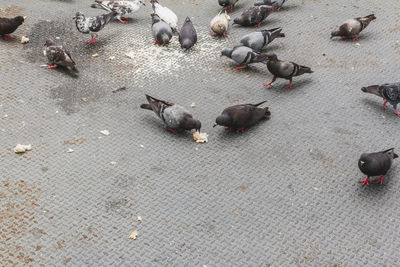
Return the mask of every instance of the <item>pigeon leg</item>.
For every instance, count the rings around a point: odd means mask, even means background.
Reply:
[[[239,66],[234,68],[238,69],[243,69],[247,67],[245,66]]]
[[[52,66],[48,66],[47,69],[54,69],[58,66],[54,65],[50,65]]]
[[[119,22],[125,24],[129,22],[127,21],[126,21],[121,18],[119,21]]]
[[[348,39],[350,37],[346,36],[341,36],[342,39]]]
[[[238,127],[237,132],[242,132],[243,133],[245,129],[243,128],[239,128]]]
[[[261,22],[259,22],[259,23],[254,26],[257,27],[261,27],[259,26],[263,23]]]
[[[359,182],[363,184],[362,185],[363,187],[365,184],[369,185],[369,177],[368,177],[364,180]]]
[[[384,99],[383,108],[386,109],[387,107],[387,102],[389,101],[385,100]]]
[[[11,39],[8,34],[4,34],[3,37],[3,39],[7,41],[11,40]]]
[[[376,183],[379,184],[377,183],[381,184],[383,183],[383,181],[384,175],[383,175],[378,179],[377,179],[375,183]]]
[[[219,35],[215,33],[210,35],[213,37],[215,37]]]
[[[288,88],[292,88],[293,85],[292,80],[293,79],[290,79],[290,83],[286,86],[284,87]]]
[[[358,38],[358,35],[357,35],[353,38],[353,42],[354,41],[360,40]]]
[[[233,9],[233,7],[230,7],[230,8],[225,11],[227,12],[231,12]]]
[[[226,125],[225,130],[231,130],[232,128],[228,126],[227,127]]]
[[[154,45],[160,45],[156,39],[154,42]]]
[[[227,38],[227,35],[225,33],[221,36],[223,36],[223,38]]]
[[[121,19],[125,20],[129,20],[131,18],[127,17],[121,17]]]
[[[173,133],[177,134],[178,132],[178,130],[170,128],[167,128],[167,130]]]
[[[89,42],[88,44],[90,45],[94,44],[97,38],[97,35],[95,35]]]
[[[275,9],[277,10],[275,11],[280,11],[282,9],[279,7]]]
[[[400,116],[400,113],[398,109],[396,109],[395,114],[399,116]]]
[[[270,83],[264,83],[264,86],[267,87],[272,87],[274,82],[276,81],[276,77],[275,75]]]

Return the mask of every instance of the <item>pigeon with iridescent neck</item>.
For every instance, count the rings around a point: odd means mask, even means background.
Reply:
[[[397,107],[400,103],[400,83],[386,83],[388,84],[378,85],[371,85],[373,86],[364,87],[361,89],[363,92],[373,94],[383,98],[384,101],[383,106],[386,110],[387,106],[387,103],[391,104],[395,110],[395,114],[399,116],[400,116],[400,113]]]
[[[263,62],[267,60],[267,55],[261,54],[248,47],[241,45],[237,45],[239,46],[236,46],[231,49],[226,48],[222,50],[221,55],[221,56],[225,56],[235,61],[239,66],[236,67],[236,69],[241,69],[245,68],[250,64],[254,63]]]
[[[263,6],[257,6],[255,7],[250,7],[245,10],[241,15],[240,17],[235,18],[233,24],[238,24],[242,26],[252,26],[259,27],[264,20],[274,11],[271,7]]]
[[[61,66],[69,69],[75,72],[79,72],[78,71],[75,66],[76,65],[69,52],[61,45],[57,45],[52,41],[47,39],[44,45],[43,52],[44,56],[46,56],[48,61],[48,69],[53,69],[59,66]]]
[[[372,14],[365,17],[360,17],[352,19],[350,19],[346,21],[340,26],[338,30],[332,31],[331,35],[331,39],[337,36],[342,38],[343,39],[347,39],[351,38],[354,40],[358,40],[358,37],[361,31],[362,31],[369,25],[371,21],[375,20],[376,18],[374,14]]]

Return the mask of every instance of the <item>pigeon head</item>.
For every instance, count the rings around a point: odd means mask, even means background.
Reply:
[[[190,18],[188,16],[187,18],[186,16],[185,23],[191,22]]]
[[[75,16],[74,18],[73,16],[73,20],[80,18],[83,19],[81,18],[85,18],[84,14],[80,12],[77,12]]]
[[[187,130],[195,129],[196,131],[200,131],[201,127],[201,123],[200,121],[193,118],[189,118],[184,122],[183,127],[186,131]]]
[[[55,45],[54,44],[54,42],[50,40],[46,40],[45,44],[43,45],[47,47]]]
[[[239,24],[239,25],[243,24],[244,19],[242,18],[244,17],[238,17],[234,19],[233,24]]]
[[[225,48],[221,51],[221,55],[220,55],[221,57],[224,56],[231,58],[232,51],[234,50],[226,48]]]
[[[144,2],[140,0],[138,2],[144,6],[146,6]]]
[[[151,16],[154,24],[155,23],[161,21],[160,17],[156,14],[154,13],[151,14]]]
[[[277,55],[275,54],[269,54],[267,55],[266,55],[269,61],[277,61],[278,59]]]
[[[361,171],[365,171],[367,168],[369,161],[368,154],[364,153],[360,156],[360,158],[358,164]]]
[[[231,126],[231,118],[226,114],[222,114],[216,118],[216,124],[215,123],[214,127],[217,125],[224,126]]]
[[[186,38],[186,39],[183,40],[181,46],[182,49],[186,49],[187,50],[192,47],[192,42],[191,40]]]
[[[15,20],[18,24],[19,25],[23,24],[25,19],[25,18],[21,16],[18,16],[14,18],[14,22]]]
[[[382,96],[380,94],[379,85],[371,85],[373,86],[363,87],[362,86],[361,91],[365,92],[363,93],[368,93],[373,94],[378,96]]]

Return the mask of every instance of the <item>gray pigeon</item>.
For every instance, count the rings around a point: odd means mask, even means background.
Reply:
[[[250,7],[245,10],[241,15],[240,17],[235,18],[233,24],[238,24],[242,26],[254,26],[259,27],[264,19],[268,17],[273,11],[273,9],[269,7],[265,6],[257,6],[255,7]]]
[[[241,69],[246,68],[248,64],[256,63],[266,61],[267,59],[267,55],[257,53],[252,49],[248,47],[241,45],[239,45],[234,47],[231,49],[226,48],[222,50],[221,55],[222,56],[226,56],[234,61],[240,65],[235,69]]]
[[[225,8],[226,11],[228,12],[232,11],[234,6],[238,1],[239,0],[218,0],[219,5]]]
[[[384,177],[390,169],[395,158],[398,158],[398,155],[394,153],[394,148],[392,148],[387,150],[379,152],[371,153],[363,153],[360,158],[358,162],[359,169],[368,177],[365,180],[361,181],[362,185],[369,184],[369,180],[371,176],[382,176],[374,182],[382,184]]]
[[[155,40],[154,44],[163,45],[168,45],[173,35],[171,27],[156,14],[154,12],[152,15],[151,13],[152,19],[152,30],[153,36]]]
[[[0,18],[0,36],[4,36],[2,37],[6,40],[10,40],[9,36],[8,35],[14,32],[18,27],[24,23],[25,18],[21,16],[18,16],[14,18]]]
[[[400,117],[400,113],[397,107],[400,102],[400,83],[386,83],[388,84],[378,85],[374,85],[366,87],[364,87],[361,89],[363,92],[373,94],[382,97],[384,100],[383,106],[386,110],[387,106],[387,102],[391,104],[395,110],[395,114],[399,115]]]
[[[61,45],[57,45],[53,42],[50,40],[46,40],[43,51],[44,56],[46,56],[48,61],[48,69],[53,69],[57,67],[58,66],[62,66],[72,70],[73,71],[78,72],[78,71],[75,66],[75,63],[68,51],[62,46]]]
[[[353,38],[353,40],[358,40],[359,33],[367,27],[371,21],[376,19],[375,15],[373,14],[372,14],[365,17],[360,17],[352,19],[350,19],[346,21],[340,26],[338,30],[336,30],[331,33],[331,39],[336,36],[339,36],[343,39]]]
[[[182,131],[196,129],[194,130],[200,131],[201,126],[201,122],[193,118],[191,114],[185,109],[181,106],[164,101],[156,99],[148,95],[146,95],[149,104],[142,104],[140,107],[143,109],[151,110],[155,112],[159,118],[161,118],[168,128],[169,131],[176,133]]]
[[[280,10],[285,2],[287,0],[261,0],[263,1],[258,1],[254,3],[254,6],[268,5],[273,7],[275,11],[280,11]]]
[[[103,29],[114,17],[118,15],[118,11],[114,11],[107,14],[100,15],[95,17],[90,17],[86,18],[85,15],[80,12],[77,12],[74,18],[76,26],[79,32],[86,34],[91,34],[92,38],[89,42],[89,45],[93,44],[96,40],[98,35],[96,33]]]
[[[290,81],[289,85],[286,86],[286,88],[290,88],[293,86],[292,79],[295,76],[299,76],[305,73],[312,73],[314,72],[310,68],[305,66],[299,65],[293,62],[279,60],[276,54],[270,54],[265,56],[269,57],[268,58],[267,67],[269,71],[273,74],[273,80],[269,83],[265,83],[264,86],[272,87],[277,77],[286,79]]]
[[[181,48],[188,50],[189,49],[195,44],[197,43],[197,34],[195,29],[189,17],[187,17],[180,31],[179,36],[179,41],[181,45]]]
[[[239,42],[245,46],[246,46],[253,49],[253,50],[260,51],[270,43],[276,38],[280,38],[285,37],[285,33],[281,33],[282,29],[283,28],[273,28],[275,29],[265,30],[250,33],[243,36]]]
[[[267,118],[272,114],[267,107],[263,108],[259,108],[259,106],[267,101],[262,102],[257,104],[249,104],[237,105],[229,107],[223,110],[222,114],[216,118],[216,122],[213,127],[218,126],[216,125],[224,126],[228,129],[235,129],[239,132],[243,132],[245,128],[251,127],[252,126],[262,119]]]

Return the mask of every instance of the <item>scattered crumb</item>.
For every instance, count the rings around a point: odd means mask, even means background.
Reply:
[[[196,142],[199,143],[204,143],[208,142],[208,134],[204,132],[202,133],[196,131],[196,132],[193,133],[193,137]]]
[[[137,236],[137,230],[135,230],[131,233],[130,238],[135,240]]]
[[[75,151],[74,150],[70,148],[67,150],[67,153],[71,153]]]
[[[113,165],[116,165],[118,163],[114,161],[109,162]]]
[[[140,222],[142,222],[142,217],[140,216],[138,216],[137,220]]]
[[[100,133],[107,136],[111,134],[110,133],[108,130],[103,130],[101,131],[100,132]]]
[[[30,145],[25,145],[17,144],[14,149],[14,152],[17,153],[26,153],[24,152],[32,150],[32,146],[29,144]]]
[[[101,56],[97,53],[93,54],[92,57],[95,57],[93,58],[98,57]]]
[[[29,42],[29,38],[28,38],[24,36],[22,36],[21,40],[21,44],[25,44]]]
[[[191,103],[190,107],[193,108],[196,106],[195,102]]]

